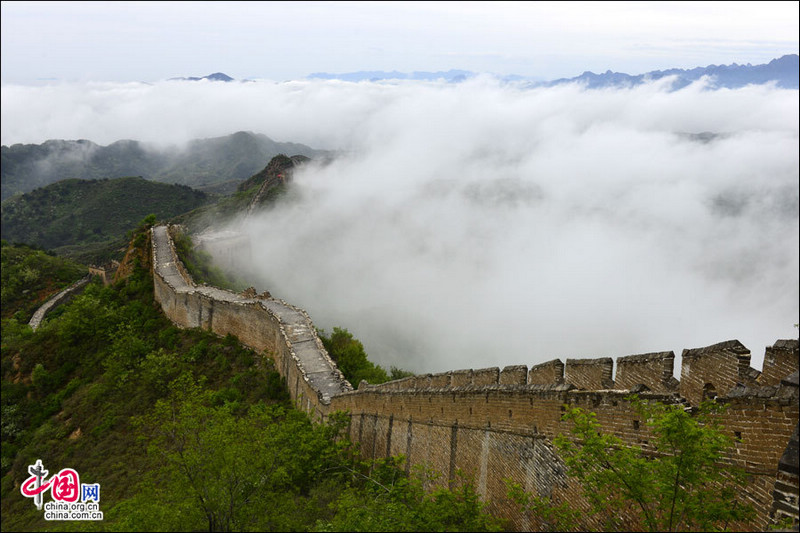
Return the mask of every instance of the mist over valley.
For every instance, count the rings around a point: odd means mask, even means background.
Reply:
[[[64,84],[41,87],[4,86],[2,143],[35,143],[50,139],[89,139],[99,145],[135,138],[143,154],[174,151],[196,166],[185,179],[202,174],[198,169],[206,150],[192,150],[190,140],[224,138],[237,131],[287,144],[286,155],[307,154],[312,160],[295,171],[289,193],[271,208],[215,229],[243,232],[250,237],[251,252],[241,255],[239,269],[258,288],[306,309],[319,328],[346,327],[363,342],[372,360],[418,372],[538,363],[557,358],[618,356],[697,347],[737,338],[752,351],[754,367],[760,368],[764,347],[778,339],[796,337],[798,317],[798,91],[768,84],[716,89],[707,77],[676,90],[670,76],[625,87],[588,88],[579,82],[533,88],[478,75],[459,82],[401,80],[391,83],[311,79],[286,82],[225,83],[179,80],[149,84]],[[242,170],[223,179],[234,185],[256,171]]]

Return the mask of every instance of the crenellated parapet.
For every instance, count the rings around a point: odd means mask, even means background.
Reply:
[[[671,351],[622,356],[616,359],[616,380],[611,380],[615,361],[609,357],[590,359],[567,359],[566,365],[557,359],[528,368],[524,365],[458,370],[433,374],[421,374],[377,385],[361,383],[358,389],[409,391],[468,388],[526,387],[554,389],[562,385],[582,390],[612,390],[638,393],[644,391],[661,394],[680,395],[696,407],[705,396],[723,397],[730,395],[741,396],[744,387],[749,393],[770,396],[777,390],[780,379],[773,377],[781,374],[785,376],[798,365],[798,340],[778,340],[773,347],[767,347],[763,374],[749,366],[750,352],[735,339],[699,349],[684,350],[685,361],[682,367],[688,382],[683,386],[674,376],[675,353]]]

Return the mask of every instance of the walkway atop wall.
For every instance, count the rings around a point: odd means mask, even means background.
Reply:
[[[29,322],[29,326],[35,331],[40,326],[46,315],[56,308],[60,304],[64,303],[84,289],[91,279],[92,275],[88,275],[64,289],[48,300],[36,310]]]

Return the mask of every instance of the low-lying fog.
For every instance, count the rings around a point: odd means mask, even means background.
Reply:
[[[698,347],[736,338],[752,350],[754,367],[761,368],[764,348],[780,338],[797,338],[798,290],[798,91],[761,86],[711,92],[701,83],[670,93],[667,79],[630,89],[584,90],[575,85],[527,90],[481,78],[463,84],[310,82],[221,84],[181,82],[96,86],[94,97],[73,87],[37,88],[12,96],[3,88],[3,142],[41,142],[46,125],[30,119],[49,120],[48,138],[87,138],[100,143],[126,138],[166,143],[248,129],[274,138],[345,153],[326,167],[311,163],[296,173],[291,200],[246,221],[241,229],[253,237],[252,264],[242,265],[261,274],[253,285],[306,309],[319,328],[343,326],[363,341],[373,361],[419,372],[538,363],[556,358],[617,356]],[[32,117],[15,107],[13,124],[7,122],[7,98],[34,100]]]

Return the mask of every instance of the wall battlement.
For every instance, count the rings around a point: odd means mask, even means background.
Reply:
[[[684,351],[680,383],[672,376],[674,352],[659,352],[618,358],[616,382],[612,381],[614,361],[610,358],[554,360],[529,368],[523,365],[462,370],[409,377],[378,385],[361,384],[355,391],[325,351],[307,312],[275,298],[250,298],[212,287],[196,286],[181,267],[165,226],[152,228],[152,256],[155,297],[170,320],[182,327],[201,327],[221,335],[232,334],[258,352],[270,356],[286,382],[295,405],[319,420],[339,410],[350,413],[350,438],[359,443],[365,458],[404,454],[408,466],[424,463],[445,474],[440,483],[446,485],[459,469],[475,479],[479,492],[494,512],[509,519],[516,529],[529,530],[533,524],[507,505],[504,478],[520,482],[527,491],[561,501],[582,502],[581,489],[566,473],[566,468],[551,445],[552,437],[570,430],[560,418],[568,404],[594,411],[601,426],[630,445],[647,446],[652,437],[628,398],[633,390],[644,400],[696,405],[705,397],[715,396],[729,407],[719,421],[736,439],[736,449],[730,460],[758,473],[740,496],[754,504],[758,516],[747,528],[763,529],[778,516],[798,517],[798,498],[791,499],[797,483],[797,467],[792,465],[791,439],[798,425],[798,380],[781,373],[798,365],[798,340],[780,340],[766,350],[763,373],[750,368],[750,351],[735,340]]]

